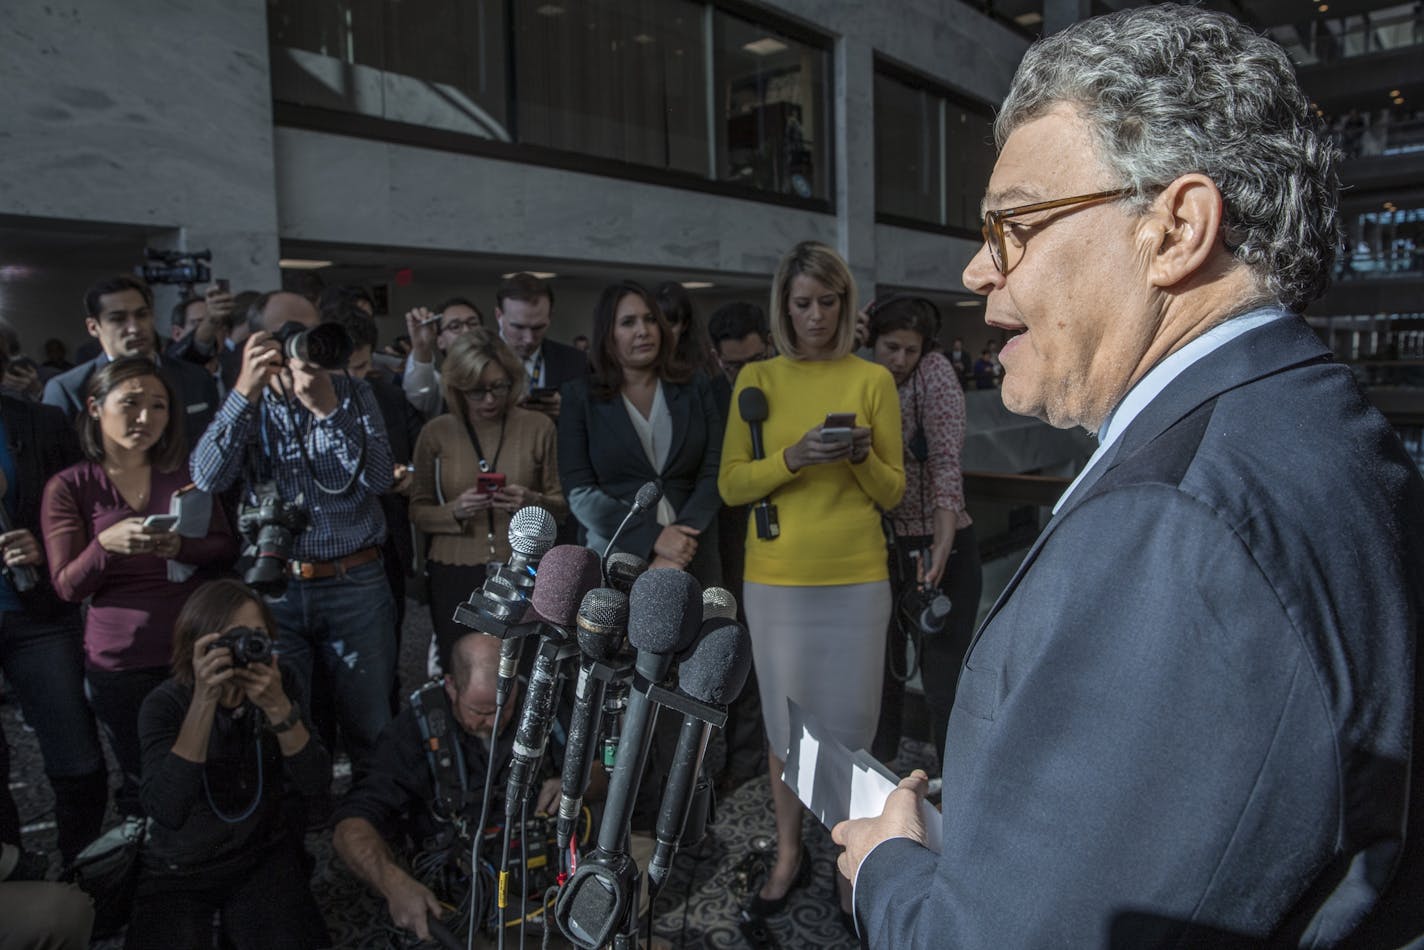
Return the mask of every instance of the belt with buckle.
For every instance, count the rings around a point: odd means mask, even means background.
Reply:
[[[337,576],[378,559],[380,555],[379,549],[373,546],[358,551],[343,558],[332,561],[311,562],[295,560],[288,560],[288,571],[293,578],[306,579],[319,579]]]

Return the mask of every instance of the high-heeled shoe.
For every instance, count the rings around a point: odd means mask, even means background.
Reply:
[[[763,918],[780,913],[785,907],[792,893],[807,884],[811,877],[812,863],[803,844],[796,874],[782,897],[772,899],[764,898],[758,893],[753,894],[745,909],[746,913],[752,918]]]

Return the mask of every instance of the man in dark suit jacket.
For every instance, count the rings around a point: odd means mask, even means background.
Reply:
[[[60,409],[68,421],[84,410],[86,390],[90,377],[101,365],[124,356],[142,356],[155,360],[161,373],[173,389],[180,406],[173,408],[184,413],[184,433],[190,446],[196,443],[213,418],[218,406],[218,394],[213,378],[201,367],[157,353],[152,291],[144,281],[130,275],[116,275],[93,286],[85,293],[86,329],[102,348],[100,355],[49,380],[45,387],[43,402]]]
[[[167,356],[200,366],[214,379],[220,402],[235,384],[241,368],[242,354],[228,345],[233,319],[233,295],[213,284],[203,297],[187,297],[175,306],[171,321],[174,337],[164,350]]]
[[[547,282],[528,273],[518,273],[504,280],[496,290],[496,319],[501,337],[523,362],[528,376],[527,408],[544,412],[557,422],[560,410],[560,389],[567,382],[587,376],[590,362],[583,350],[545,338],[551,323],[554,300],[553,289]]]
[[[1220,13],[1154,4],[1079,23],[1030,49],[997,122],[1001,150],[985,196],[988,240],[963,273],[967,287],[987,297],[986,322],[1016,334],[1003,349],[1005,405],[1059,425],[1098,428],[1100,447],[978,631],[960,676],[944,757],[941,854],[927,850],[919,809],[927,778],[917,772],[889,797],[881,816],[837,825],[841,870],[855,878],[855,909],[862,939],[874,947],[1396,946],[1424,933],[1424,723],[1418,648],[1424,616],[1424,485],[1394,434],[1297,313],[1325,288],[1336,244],[1334,151],[1319,138],[1284,51]]]

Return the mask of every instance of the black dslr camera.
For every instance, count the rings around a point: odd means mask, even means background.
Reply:
[[[284,591],[287,581],[287,563],[292,554],[296,538],[308,525],[307,515],[301,506],[303,500],[300,495],[295,503],[283,502],[271,482],[254,487],[255,503],[241,506],[238,515],[238,529],[249,545],[243,555],[253,557],[253,562],[244,575],[244,582],[260,593],[275,596]]]
[[[330,371],[345,370],[354,350],[354,343],[345,328],[335,323],[325,323],[309,328],[295,321],[289,321],[275,331],[274,336],[281,344],[284,358],[300,360],[304,363]]]
[[[206,283],[211,280],[211,271],[208,265],[212,258],[211,250],[191,252],[145,248],[145,263],[135,268],[135,273],[149,284],[174,284],[190,287],[195,284]]]
[[[951,601],[942,591],[933,588],[927,589],[916,586],[906,591],[902,596],[901,609],[906,616],[914,619],[915,625],[923,636],[930,637],[942,633],[951,610]]]
[[[255,628],[245,627],[238,627],[229,631],[213,642],[209,649],[225,647],[231,651],[234,667],[243,668],[256,663],[265,663],[271,660],[273,649],[273,642],[266,632]]]

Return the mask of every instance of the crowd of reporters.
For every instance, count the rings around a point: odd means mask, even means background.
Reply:
[[[587,350],[549,340],[555,291],[528,273],[500,285],[490,326],[477,304],[460,297],[406,314],[406,335],[379,350],[371,296],[360,289],[232,294],[217,284],[173,309],[173,339],[159,346],[150,287],[127,275],[99,283],[84,296],[86,328],[101,352],[81,365],[47,371],[40,401],[28,376],[24,392],[4,391],[0,467],[5,477],[0,672],[37,736],[54,797],[61,866],[67,868],[102,828],[109,783],[98,737],[102,730],[121,772],[113,806],[152,827],[127,940],[132,947],[203,944],[216,911],[230,946],[324,946],[328,939],[311,895],[301,833],[336,816],[385,824],[392,801],[371,789],[410,783],[421,755],[396,675],[407,588],[420,568],[434,631],[429,666],[442,680],[450,712],[470,736],[489,726],[492,657],[453,616],[494,565],[509,562],[512,515],[531,505],[550,513],[563,540],[631,555],[652,568],[689,572],[702,587],[725,584],[745,603],[759,682],[731,704],[722,788],[769,764],[778,824],[777,858],[749,910],[774,914],[805,875],[798,802],[779,777],[787,745],[786,698],[819,715],[851,748],[899,742],[899,718],[881,722],[881,695],[895,695],[907,628],[925,667],[936,744],[942,742],[954,676],[978,602],[979,569],[957,461],[965,430],[961,389],[975,377],[960,349],[937,354],[938,312],[920,297],[858,308],[849,269],[833,250],[810,242],[791,249],[775,276],[770,319],[754,303],[725,304],[704,326],[681,284],[611,283],[597,301]],[[424,934],[423,923],[387,889],[391,851],[346,826],[337,849],[360,876],[385,894],[396,923]],[[954,605],[949,635],[924,641],[896,616],[942,589]],[[332,751],[342,747],[352,763],[352,797],[332,806]],[[8,795],[0,793],[0,843],[19,846],[19,821]],[[780,506],[779,543],[748,516],[752,505]],[[274,655],[244,655],[234,630],[270,638]],[[772,407],[765,428],[745,411],[752,391]],[[658,504],[640,514],[634,498],[649,481],[660,487]],[[828,412],[851,417],[844,440],[825,431]],[[413,741],[392,759],[393,734]],[[402,797],[431,794],[418,780]]]

